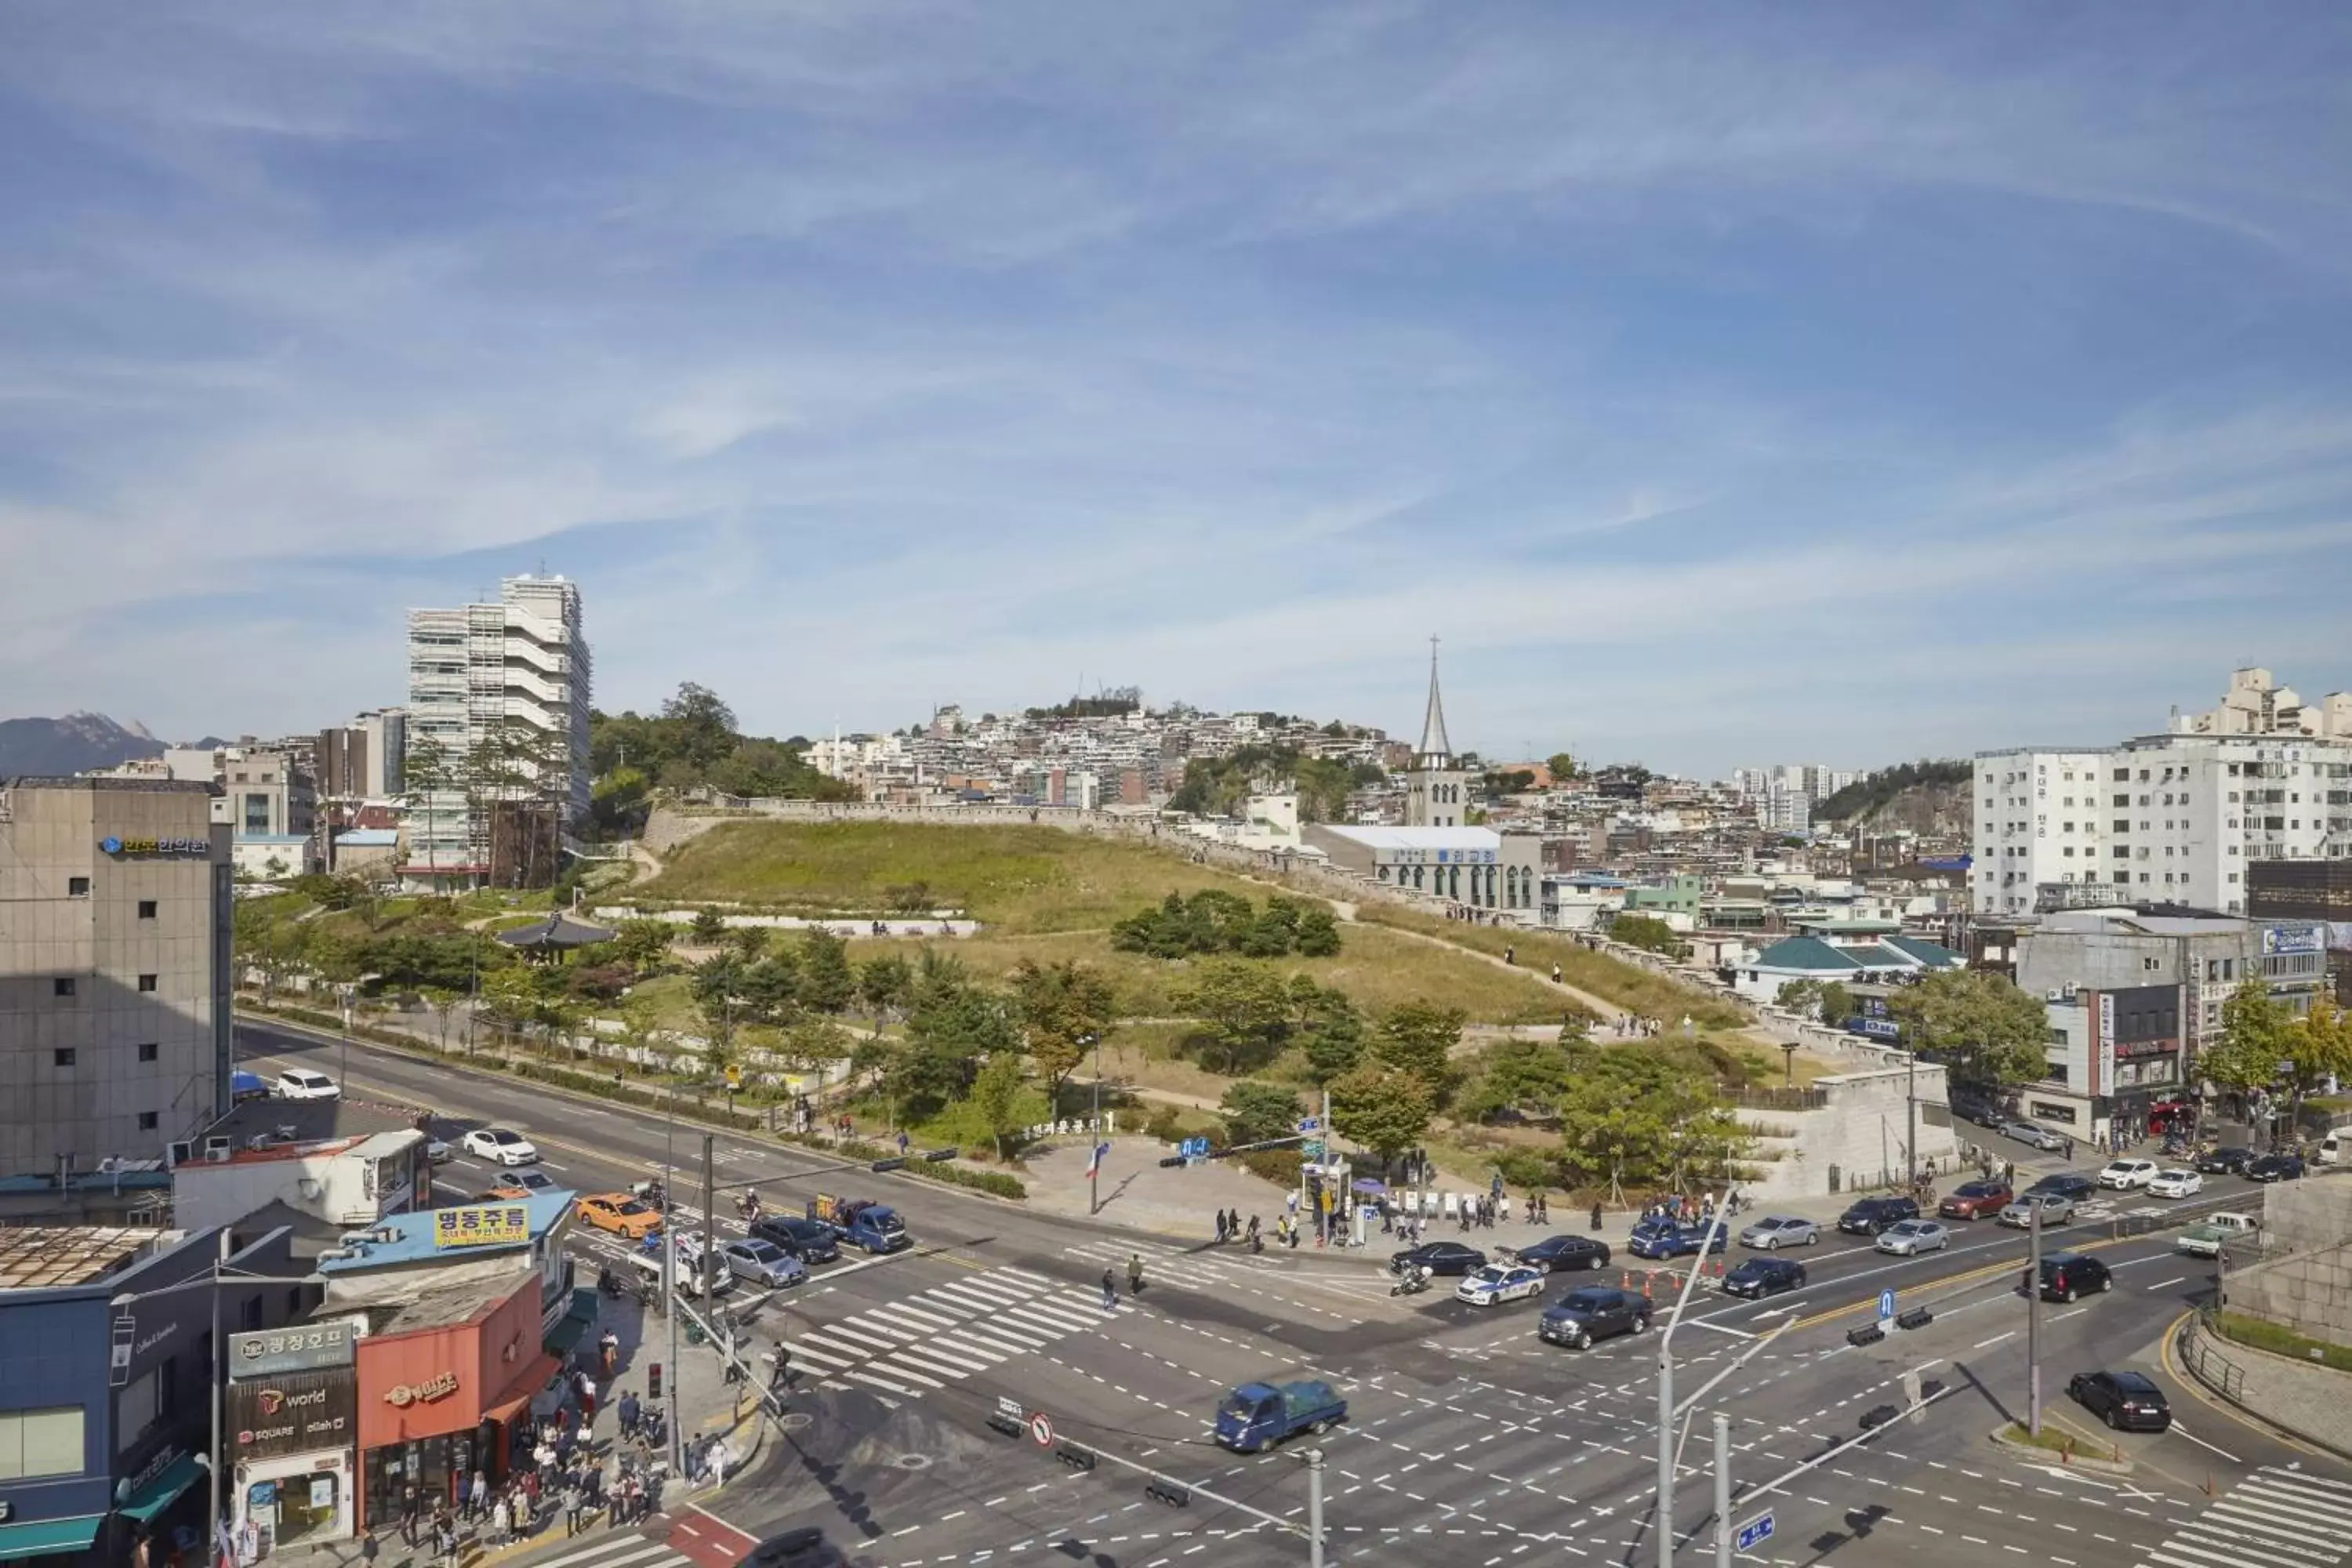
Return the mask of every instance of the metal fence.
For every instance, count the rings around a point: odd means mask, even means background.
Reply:
[[[2201,1383],[2235,1403],[2243,1397],[2244,1370],[2212,1347],[2217,1335],[2210,1324],[2209,1312],[2201,1311],[2182,1322],[2176,1346],[2183,1366]]]

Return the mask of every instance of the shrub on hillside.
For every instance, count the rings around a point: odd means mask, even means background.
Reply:
[[[1171,890],[1160,903],[1113,924],[1110,942],[1116,950],[1170,959],[1227,953],[1248,957],[1329,956],[1339,952],[1341,940],[1328,910],[1274,895],[1259,907],[1244,897],[1213,889],[1199,891],[1188,898]]]

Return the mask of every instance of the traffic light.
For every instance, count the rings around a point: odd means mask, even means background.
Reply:
[[[925,1152],[920,1159],[925,1163],[940,1163],[953,1159],[959,1154],[959,1149],[954,1145]]]
[[[647,1398],[656,1400],[662,1398],[663,1384],[663,1369],[660,1363],[655,1362],[649,1366]]]
[[[908,1163],[905,1158],[893,1157],[874,1161],[869,1163],[869,1171],[877,1173],[898,1171],[904,1168]]]
[[[1179,1155],[1160,1158],[1158,1163],[1160,1168],[1177,1168],[1185,1166],[1190,1163],[1185,1157]]]
[[[741,1084],[741,1069],[738,1065],[729,1064],[724,1070],[724,1076],[727,1088],[731,1092],[740,1090]]]

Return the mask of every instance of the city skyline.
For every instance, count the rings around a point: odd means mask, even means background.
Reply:
[[[1216,710],[1276,709],[1413,731],[1426,635],[1443,636],[1454,742],[1496,758],[1565,749],[1702,776],[1799,757],[1859,768],[2012,744],[2112,743],[2212,700],[2231,667],[2260,663],[2313,694],[2352,685],[2337,608],[2352,584],[2352,395],[2346,363],[2344,18],[2314,7],[2250,30],[2193,8],[1936,21],[1851,9],[1791,14],[1194,10],[1150,28],[1038,7],[799,20],[741,5],[672,16],[523,4],[488,14],[248,7],[101,30],[68,12],[22,16],[0,69],[0,125],[23,153],[0,284],[0,530],[17,564],[0,597],[0,688],[13,714],[100,710],[168,733],[299,731],[399,699],[404,616],[544,565],[595,595],[600,708],[647,710],[685,679],[716,688],[757,733],[900,726],[946,700],[977,710],[1055,701],[1084,671]]]

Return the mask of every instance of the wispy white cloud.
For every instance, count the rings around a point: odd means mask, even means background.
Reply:
[[[2049,718],[2132,729],[2254,656],[2309,688],[2352,683],[2335,605],[2352,586],[2352,388],[2346,385],[2346,23],[2321,10],[2257,31],[2191,6],[2067,17],[1560,6],[1196,7],[1159,16],[1039,5],[433,4],[141,7],[135,27],[56,5],[20,8],[0,68],[0,707],[111,707],[169,730],[299,727],[398,696],[398,614],[543,560],[586,581],[604,700],[642,705],[688,676],[713,681],[759,725],[901,722],[930,700],[1032,701],[1087,672],[1195,699],[1409,721],[1420,637],[1445,635],[1463,733],[1496,750],[1550,735],[1641,748],[1654,765],[1726,766],[1769,742],[1842,758],[2003,742]]]

